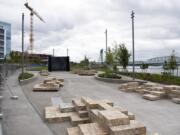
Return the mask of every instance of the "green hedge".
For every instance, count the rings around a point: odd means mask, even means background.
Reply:
[[[26,73],[21,74],[23,73],[20,74],[18,78],[19,80],[23,80],[28,79],[33,77],[33,74],[25,72]]]
[[[118,75],[113,73],[101,73],[103,74],[99,74],[98,76],[104,78],[108,78],[117,79],[121,79],[121,76]]]
[[[143,73],[135,73],[135,78],[145,80],[159,83],[171,85],[180,85],[180,77],[173,76],[164,74],[164,75],[157,74]],[[133,75],[133,73],[131,72],[119,72],[119,74],[132,77]]]

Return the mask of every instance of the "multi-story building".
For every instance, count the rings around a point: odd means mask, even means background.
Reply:
[[[0,20],[0,59],[4,59],[6,55],[10,53],[11,51],[11,24],[5,22],[1,22]]]

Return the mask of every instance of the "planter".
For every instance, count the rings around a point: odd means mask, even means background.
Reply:
[[[124,79],[123,78],[123,77],[120,79],[107,78],[99,77],[97,73],[95,76],[95,79],[100,81],[112,83],[121,83],[119,84],[123,83],[134,82],[145,83],[146,81],[130,80]]]
[[[33,77],[27,79],[21,80],[19,80],[19,83],[22,85],[32,82],[37,79],[37,74],[32,73],[33,75]]]

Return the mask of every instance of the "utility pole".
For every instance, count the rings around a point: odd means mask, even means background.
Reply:
[[[67,47],[67,58],[69,55],[69,49]]]
[[[22,75],[24,72],[24,13],[22,13]]]
[[[107,28],[105,32],[106,42],[106,58],[107,56]]]
[[[53,50],[53,58],[54,56],[54,48]]]
[[[135,14],[133,10],[131,14],[132,24],[132,44],[133,58],[133,81],[135,78],[135,64],[134,66],[135,62],[135,58],[134,45],[134,14]]]

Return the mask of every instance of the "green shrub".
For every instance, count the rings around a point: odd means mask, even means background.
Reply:
[[[104,78],[108,78],[117,79],[121,79],[121,76],[114,73],[101,73],[103,74],[99,74],[98,76]]]
[[[21,73],[18,78],[20,80],[24,80],[30,78],[34,77],[33,76],[33,74],[25,72],[26,73],[21,74],[23,73]]]
[[[168,74],[162,74],[164,75],[158,74],[142,73],[135,73],[135,78],[145,80],[159,83],[173,85],[180,85],[180,77],[172,76]],[[131,72],[119,72],[119,74],[132,77],[133,75],[133,73]]]

